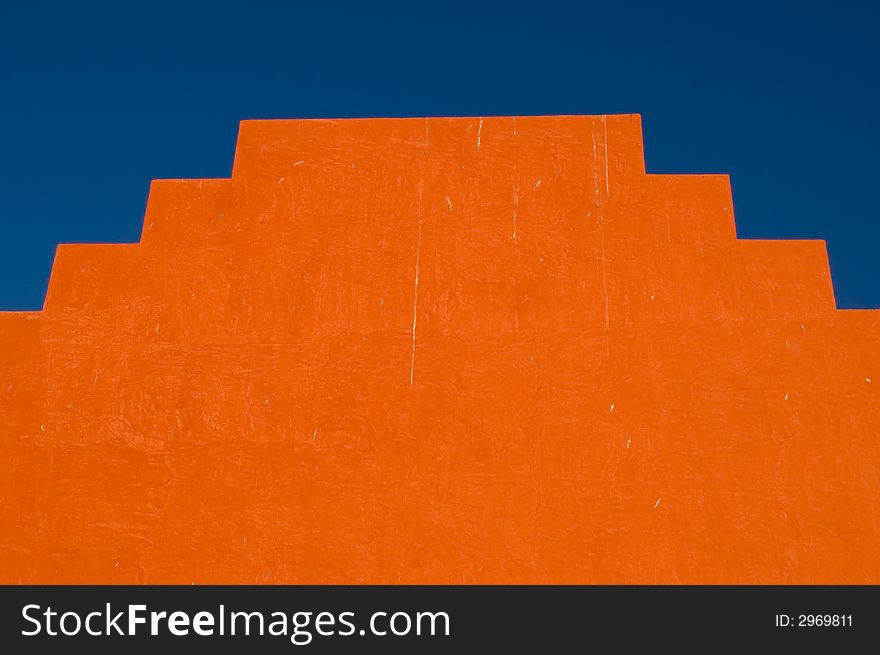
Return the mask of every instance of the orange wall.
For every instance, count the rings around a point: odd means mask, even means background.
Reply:
[[[0,314],[0,583],[880,583],[880,356],[878,311],[837,311],[823,242],[737,240],[729,185],[726,176],[646,175],[638,116],[249,121],[242,123],[232,179],[154,181],[139,245],[60,245],[43,312]]]

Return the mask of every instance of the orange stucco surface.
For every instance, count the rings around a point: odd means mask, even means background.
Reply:
[[[43,312],[0,313],[0,583],[880,583],[880,313],[837,310],[823,242],[737,240],[728,178],[720,175],[647,175],[638,116],[578,117],[249,121],[242,123],[231,179],[159,180],[152,185],[140,244],[59,246]]]

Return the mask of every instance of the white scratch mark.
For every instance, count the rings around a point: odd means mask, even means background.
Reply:
[[[453,210],[453,206],[450,198],[447,194],[446,198],[446,203],[449,211],[452,212]]]
[[[872,382],[871,378],[867,378],[865,379],[867,383],[871,383]]]
[[[789,394],[786,393],[784,396],[784,400],[786,400],[786,402],[789,398]]]
[[[264,582],[267,581],[272,572],[273,571],[269,571],[266,575],[264,579]]]
[[[538,179],[535,185],[535,188],[539,188],[542,182],[540,179]]]
[[[113,568],[117,568],[119,567],[119,563],[118,561],[115,563],[115,567]]]
[[[317,436],[318,430],[318,428],[317,427],[314,431],[313,436],[311,441],[314,442],[315,442]]]
[[[420,268],[420,255],[422,239],[423,225],[423,212],[422,208],[424,189],[424,175],[425,161],[427,154],[429,131],[429,122],[426,117],[425,121],[423,158],[420,167],[420,174],[418,194],[418,220],[417,245],[414,280],[414,288],[412,336],[410,389],[413,390],[414,380],[414,368],[417,322],[418,295]],[[479,131],[477,143],[479,150]],[[482,119],[479,126],[482,127]]]
[[[615,408],[615,404],[613,402],[610,407],[610,412],[613,412]]]
[[[268,405],[269,403],[269,398],[266,398],[264,404]]]
[[[479,152],[481,145],[481,132],[483,125],[483,121],[482,117],[479,121],[476,140],[476,148]]]
[[[151,230],[152,226],[153,228],[153,224],[152,222],[148,225],[147,230],[147,231]]]
[[[597,147],[595,134],[593,134],[592,139],[594,166],[593,176],[594,180],[595,207],[599,208],[600,205],[599,200],[599,186],[598,177],[599,175],[598,168]]]
[[[626,448],[629,449],[631,445],[631,439],[629,436],[626,443]]]
[[[593,137],[594,177],[594,187],[596,196],[595,203],[598,213],[600,237],[600,254],[602,279],[604,298],[604,315],[606,338],[606,349],[610,354],[610,343],[609,338],[610,328],[609,305],[609,298],[607,284],[607,274],[605,252],[603,214],[600,203],[599,194],[598,169],[598,162],[596,144],[596,138],[594,132]]]
[[[806,333],[806,330],[804,325],[802,323],[800,326],[803,332]]]
[[[602,117],[603,132],[604,148],[604,173],[605,181],[606,197],[610,196],[609,176],[608,167],[608,150],[607,127],[606,117],[604,114]]]
[[[654,506],[655,510],[659,505],[662,499],[662,496],[661,498],[657,498],[659,499],[655,502]]]
[[[513,240],[515,244],[517,241],[517,223],[518,201],[518,190],[515,184],[513,187]]]
[[[298,166],[304,163],[304,160],[299,160],[292,165],[297,166]]]

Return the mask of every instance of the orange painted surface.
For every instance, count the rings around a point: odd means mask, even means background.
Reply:
[[[0,583],[880,583],[880,313],[837,310],[822,241],[738,241],[726,176],[646,175],[638,116],[257,121],[242,123],[232,179],[155,181],[139,245],[60,245],[43,312],[0,313]]]

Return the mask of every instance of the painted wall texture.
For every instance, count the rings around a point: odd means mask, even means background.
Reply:
[[[0,583],[879,583],[880,553],[880,312],[837,310],[823,242],[737,240],[729,185],[726,176],[646,175],[638,116],[252,121],[242,122],[232,179],[154,181],[140,244],[60,246],[42,312],[0,314]]]

